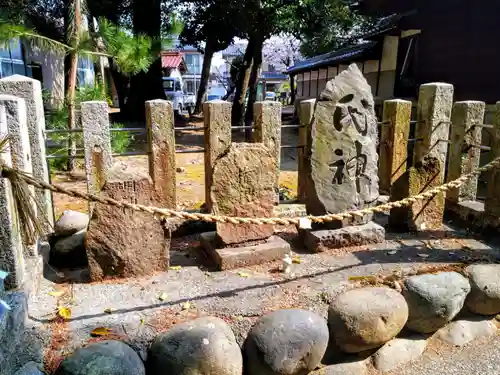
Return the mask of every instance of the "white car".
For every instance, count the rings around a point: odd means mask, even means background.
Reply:
[[[163,77],[163,87],[165,94],[167,100],[172,101],[174,110],[176,112],[179,114],[186,110],[190,113],[193,113],[196,101],[195,95],[192,93],[186,93],[183,91],[181,78],[173,77]]]

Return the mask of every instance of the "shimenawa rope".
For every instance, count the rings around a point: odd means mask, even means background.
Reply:
[[[93,202],[119,207],[152,214],[158,217],[172,217],[190,220],[225,223],[240,224],[250,224],[263,225],[267,224],[282,225],[298,225],[304,217],[286,218],[256,218],[234,217],[219,215],[196,213],[181,212],[172,209],[141,205],[123,201],[119,201],[106,197],[101,197],[87,193],[82,193],[72,189],[67,189],[61,186],[47,183],[23,172],[17,169],[9,167],[5,165],[0,165],[0,172],[2,176],[10,179],[14,174],[20,180],[39,189],[49,190],[55,193],[59,193]],[[445,184],[439,186],[428,190],[420,194],[397,201],[363,209],[334,214],[329,214],[321,216],[306,216],[312,223],[322,223],[363,216],[370,213],[380,213],[388,211],[393,208],[405,207],[411,205],[420,200],[427,200],[438,194],[453,188],[457,188],[469,180],[485,172],[500,166],[500,156],[486,165]]]

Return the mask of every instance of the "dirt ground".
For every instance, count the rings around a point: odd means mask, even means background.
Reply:
[[[204,153],[176,154],[176,167],[183,167],[182,171],[177,173],[177,209],[182,210],[199,209],[205,200],[204,179]],[[280,179],[280,184],[290,190],[291,194],[296,196],[298,180],[297,173],[297,149],[283,149]],[[85,171],[80,167],[71,174],[52,171],[52,182],[84,193],[87,189]],[[204,146],[203,131],[184,130],[176,132],[176,147],[180,150],[202,150]],[[56,218],[60,216],[65,210],[73,210],[83,212],[88,212],[88,204],[82,200],[54,193],[53,199]],[[126,162],[133,168],[146,171],[148,167],[147,156],[116,157],[116,161]],[[297,145],[297,129],[286,128],[282,130],[282,145]],[[203,122],[200,118],[183,122],[178,126],[203,126]],[[233,131],[233,141],[242,142],[244,138],[242,131]]]

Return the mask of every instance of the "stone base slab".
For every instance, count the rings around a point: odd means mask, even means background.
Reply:
[[[484,203],[479,201],[466,201],[458,202],[446,201],[446,216],[459,226],[477,232],[485,234],[489,234],[500,227],[500,218],[485,212]]]
[[[336,249],[351,246],[357,246],[378,243],[385,241],[385,229],[381,226],[372,221],[366,224],[357,226],[352,226],[333,230],[329,229],[313,231],[303,230],[301,235],[306,248],[314,252],[321,252],[327,249]]]
[[[220,270],[225,270],[254,265],[276,260],[283,258],[285,254],[291,251],[290,244],[278,236],[272,236],[263,243],[254,245],[235,247],[217,248],[217,236],[216,232],[207,232],[201,234],[201,242],[207,254],[215,263]]]

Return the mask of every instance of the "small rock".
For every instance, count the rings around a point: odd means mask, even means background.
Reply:
[[[409,315],[407,327],[413,331],[421,333],[431,333],[436,331],[454,318],[459,313],[463,306],[466,297],[470,290],[470,286],[468,280],[458,273],[454,272],[443,272],[438,274],[426,274],[413,276],[405,280],[403,293],[409,306]]]
[[[62,238],[57,241],[54,246],[54,252],[66,254],[75,251],[77,251],[82,248],[84,249],[84,245],[85,237],[87,230],[83,228],[83,230],[77,232],[67,237]]]
[[[374,356],[374,365],[376,369],[385,372],[393,370],[404,364],[416,359],[422,355],[427,346],[427,341],[422,337],[408,339],[398,338],[392,340],[387,343],[380,349],[377,352]]]
[[[471,291],[466,300],[466,305],[471,312],[483,315],[492,315],[500,313],[500,264],[479,264],[469,266],[465,269],[468,275],[471,287]]]
[[[49,263],[55,267],[70,268],[86,266],[88,262],[85,247],[85,239],[87,231],[88,230],[84,229],[74,234],[57,240],[49,250]]]
[[[75,211],[67,210],[61,216],[54,225],[54,231],[56,236],[68,236],[87,228],[89,221],[89,216],[83,213]]]
[[[309,375],[368,375],[368,367],[366,361],[359,361],[355,362],[340,363],[324,367],[319,370],[313,372]]]
[[[14,374],[17,375],[43,375],[43,373],[41,370],[42,366],[41,366],[34,362],[28,362]]]
[[[328,327],[324,319],[318,315],[310,311],[298,309],[288,309],[274,312],[264,316],[257,321],[250,331],[244,345],[244,354],[246,359],[248,375],[298,375],[307,374],[318,366],[326,351],[329,338]]]
[[[459,320],[452,323],[438,331],[438,337],[442,340],[452,345],[459,346],[463,346],[475,339],[481,337],[493,336],[496,333],[497,329],[496,325],[492,322],[487,320],[473,321]]]
[[[176,170],[177,173],[182,173],[186,172],[186,168],[184,167],[177,167]]]
[[[155,339],[149,350],[146,365],[148,374],[166,374],[171,375],[192,374],[215,375],[241,375],[243,370],[243,362],[241,352],[231,328],[221,319],[213,317],[203,317],[188,322],[176,325]]]
[[[91,344],[85,347],[76,350],[62,361],[54,375],[91,375],[95,374],[118,375],[145,375],[145,371],[144,366],[140,358],[132,348],[122,342],[111,340]]]
[[[329,309],[328,320],[330,331],[330,336],[335,339],[336,344],[344,351],[350,353],[355,353],[379,347],[396,336],[404,326],[408,317],[408,306],[402,295],[389,288],[374,287],[350,290],[340,295],[331,305]]]

